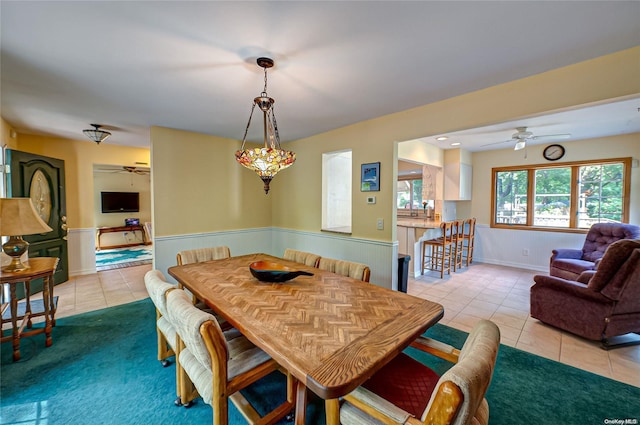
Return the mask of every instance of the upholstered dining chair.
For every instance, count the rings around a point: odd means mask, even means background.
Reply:
[[[283,257],[284,259],[300,263],[317,268],[321,257],[319,255],[287,248],[284,252]]]
[[[451,275],[452,262],[452,258],[454,254],[455,247],[454,242],[454,231],[453,233],[454,221],[441,222],[440,228],[442,235],[436,238],[423,241],[422,251],[423,255],[422,264],[422,275],[426,269],[440,272],[440,278],[443,278],[445,272]]]
[[[166,281],[164,276],[159,270],[150,270],[145,274],[144,279],[145,285],[150,297],[156,308],[157,352],[158,359],[166,368],[170,363],[168,358],[175,355],[176,339],[176,334],[175,330],[168,320],[166,314],[166,302],[165,295],[167,291],[178,288],[177,286]]]
[[[183,265],[208,261],[228,258],[231,256],[229,247],[225,246],[216,246],[214,247],[208,247],[179,251],[176,257],[178,265]],[[196,296],[192,294],[192,302],[199,308],[205,310],[208,308],[204,303],[198,300]],[[209,310],[208,312],[215,315],[217,319],[225,329],[231,326],[220,316]],[[179,288],[183,289],[182,283],[178,283]]]
[[[403,352],[377,372],[364,384],[344,397],[344,402],[340,409],[340,420],[342,425],[381,424],[452,424],[459,425],[478,424],[487,425],[489,417],[489,408],[485,395],[492,378],[500,342],[499,328],[492,322],[487,320],[480,320],[473,328],[461,350],[438,341],[423,337],[418,338],[411,346],[456,364],[440,376],[423,364]]]
[[[145,274],[144,279],[145,285],[150,297],[156,308],[157,355],[158,359],[164,367],[170,366],[169,358],[175,355],[177,348],[177,335],[175,329],[168,319],[166,305],[166,294],[170,291],[177,289],[177,286],[167,282],[163,274],[157,270],[150,270]],[[176,368],[176,394],[175,405],[182,405],[182,398],[180,392],[180,373]]]
[[[321,257],[318,264],[318,268],[338,274],[367,282],[369,282],[370,276],[370,268],[365,264],[329,258]]]
[[[262,378],[278,370],[280,366],[263,351],[251,343],[235,329],[223,332],[214,316],[196,308],[184,291],[175,290],[167,292],[167,312],[169,320],[176,330],[177,336],[177,365],[180,376],[180,393],[183,404],[188,405],[199,395],[204,402],[212,406],[214,425],[226,425],[228,421],[228,400],[230,399],[250,423],[274,423],[291,411],[294,406],[294,378],[287,373],[287,399],[272,411],[261,417],[255,409],[243,396],[240,391]]]

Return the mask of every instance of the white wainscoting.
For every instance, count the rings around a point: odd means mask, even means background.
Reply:
[[[154,267],[166,274],[168,268],[176,264],[176,253],[182,250],[211,246],[227,245],[233,256],[261,252],[281,257],[286,248],[315,252],[322,256],[360,262],[368,265],[371,269],[371,282],[380,286],[397,289],[398,243],[354,238],[337,234],[308,232],[277,228],[257,228],[232,231],[158,237],[154,240]],[[550,252],[556,248],[581,248],[585,238],[585,234],[501,229],[493,229],[486,225],[477,225],[474,261],[520,268],[548,273]],[[83,229],[70,229],[68,233],[69,261],[70,276],[76,276],[95,273],[95,228]],[[416,266],[415,275],[419,276],[420,271]],[[528,255],[523,255],[523,250],[528,250]]]
[[[371,270],[370,282],[382,287],[397,289],[398,245],[397,241],[393,243],[383,241],[360,239],[333,233],[323,232],[319,233],[298,231],[289,229],[273,228],[273,255],[282,256],[286,248],[312,252],[324,257],[353,261],[368,265]]]
[[[211,246],[224,245],[229,246],[232,256],[261,252],[277,256],[282,256],[286,247],[316,253],[322,256],[359,262],[369,265],[371,272],[371,283],[390,288],[397,288],[397,243],[389,243],[372,240],[366,240],[331,234],[307,232],[276,228],[260,228],[202,234],[180,235],[165,237],[155,237],[154,242],[154,267],[164,273],[168,279],[167,268],[176,264],[176,254],[180,250]]]
[[[585,240],[585,234],[521,230],[501,229],[492,228],[488,225],[478,225],[476,227],[476,233],[474,253],[474,261],[526,269],[549,273],[549,260],[553,249],[560,248],[572,248],[581,249]],[[528,255],[524,255],[526,250],[528,251]]]

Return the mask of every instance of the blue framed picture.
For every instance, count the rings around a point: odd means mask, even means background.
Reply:
[[[380,161],[375,163],[369,163],[361,165],[361,192],[380,191]]]

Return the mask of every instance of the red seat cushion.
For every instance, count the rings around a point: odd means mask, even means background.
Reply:
[[[364,383],[362,386],[416,417],[420,418],[426,407],[440,377],[433,371],[424,365],[405,354],[401,353]]]

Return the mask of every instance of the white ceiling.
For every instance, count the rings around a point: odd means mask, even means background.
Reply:
[[[254,59],[270,55],[277,63],[269,72],[268,94],[276,99],[275,110],[283,143],[383,115],[396,112],[640,45],[640,1],[451,1],[342,1],[290,1],[286,2],[250,1],[108,1],[1,1],[0,5],[1,115],[19,131],[88,141],[81,131],[98,122],[114,134],[104,143],[149,147],[149,126],[158,125],[241,140],[253,100],[262,90],[263,76]],[[595,111],[598,120],[569,113],[547,117],[538,117],[455,134],[470,151],[481,149],[477,145],[509,139],[517,126],[527,126],[535,134],[571,133],[573,138],[596,137],[622,131],[640,132],[639,101],[633,100],[621,109]],[[259,126],[254,122],[250,139],[260,141]],[[490,146],[503,149],[509,144]]]

